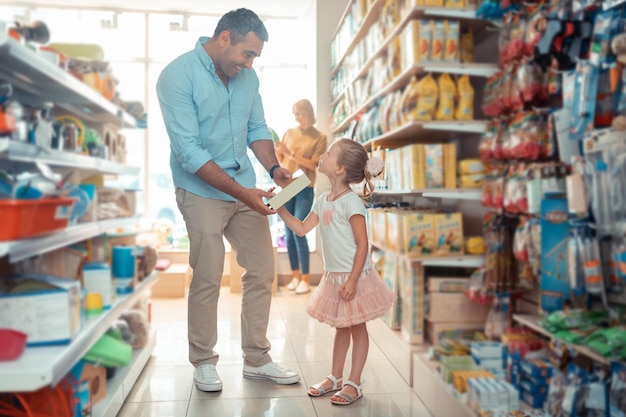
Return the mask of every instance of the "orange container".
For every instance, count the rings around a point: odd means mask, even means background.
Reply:
[[[48,198],[46,199],[24,200],[0,200],[0,240],[12,240],[30,237],[47,233],[67,227],[75,198]]]

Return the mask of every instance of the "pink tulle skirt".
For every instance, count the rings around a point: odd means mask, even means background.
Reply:
[[[375,268],[371,267],[362,272],[357,284],[355,297],[349,301],[342,299],[339,294],[339,289],[343,283],[347,281],[350,273],[325,272],[320,281],[319,285],[310,297],[307,309],[307,313],[314,318],[333,327],[342,328],[366,322],[383,316],[393,303],[394,297],[393,293],[387,289]]]

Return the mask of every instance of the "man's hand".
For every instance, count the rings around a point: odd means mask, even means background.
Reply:
[[[247,188],[243,193],[240,198],[241,203],[242,202],[252,209],[264,215],[270,215],[275,214],[275,211],[267,205],[263,198],[272,198],[275,194],[270,191],[266,191],[255,188]]]
[[[287,169],[283,167],[281,167],[274,170],[274,174],[273,179],[277,185],[283,188],[287,186],[291,181],[292,177],[292,173]]]

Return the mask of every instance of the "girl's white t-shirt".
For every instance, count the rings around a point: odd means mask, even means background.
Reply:
[[[325,192],[318,198],[313,207],[312,211],[318,216],[323,252],[324,269],[329,272],[351,272],[356,251],[356,245],[350,222],[350,218],[354,215],[366,216],[366,208],[360,197],[355,192],[349,192],[335,201],[326,201],[329,192]],[[371,265],[368,256],[362,270],[368,269]]]

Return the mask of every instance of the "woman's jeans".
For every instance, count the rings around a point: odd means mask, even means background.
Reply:
[[[286,242],[291,270],[300,270],[302,274],[309,274],[310,264],[310,256],[308,242],[306,236],[299,237],[287,227],[285,227]],[[298,219],[303,220],[310,212],[313,203],[314,191],[314,187],[307,187],[284,205],[288,212]]]

